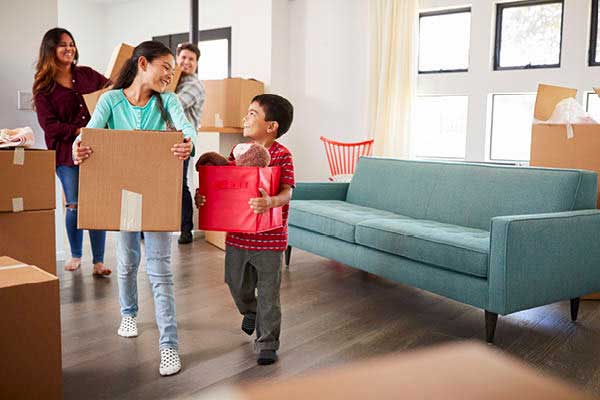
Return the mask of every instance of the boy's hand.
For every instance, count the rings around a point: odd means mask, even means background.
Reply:
[[[253,198],[249,200],[249,204],[251,209],[253,210],[255,214],[260,214],[264,213],[270,209],[272,205],[272,199],[268,195],[264,189],[259,188],[260,194],[261,192],[261,197],[257,198]]]
[[[197,189],[195,193],[195,197],[194,198],[197,209],[198,208],[202,207],[206,202],[206,198],[203,194],[202,196]]]

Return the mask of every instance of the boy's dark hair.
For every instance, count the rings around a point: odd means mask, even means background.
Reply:
[[[265,113],[265,121],[276,121],[279,125],[277,133],[277,138],[278,138],[285,134],[289,129],[293,120],[293,106],[288,100],[281,96],[273,94],[263,94],[255,96],[252,100],[252,102],[257,102],[261,107]]]
[[[198,61],[200,57],[201,53],[199,48],[195,44],[188,42],[184,43],[182,43],[177,46],[176,55],[179,56],[180,52],[184,50],[187,50],[193,52],[196,56],[196,60]]]

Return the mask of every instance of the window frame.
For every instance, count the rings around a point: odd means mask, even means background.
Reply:
[[[489,116],[489,124],[490,128],[489,133],[489,147],[488,151],[489,153],[487,158],[490,162],[503,163],[527,163],[531,160],[527,160],[515,159],[493,158],[492,153],[493,144],[494,124],[494,119],[495,97],[498,96],[504,96],[527,95],[536,95],[532,92],[526,92],[516,93],[512,92],[510,93],[490,93],[491,100]],[[533,113],[532,115],[532,123],[533,121]]]
[[[496,3],[496,24],[495,31],[494,54],[494,60],[493,65],[494,71],[521,70],[560,68],[562,61],[562,50],[564,27],[564,11],[565,7],[564,0],[521,0],[516,2],[500,3]],[[558,64],[551,64],[535,65],[529,64],[520,66],[500,67],[500,59],[502,44],[502,27],[503,11],[508,8],[528,7],[549,4],[557,4],[555,3],[561,4],[561,15],[560,38]]]
[[[227,39],[228,43],[228,74],[228,78],[232,77],[231,56],[232,50],[231,31],[232,31],[231,27],[225,27],[223,28],[219,28],[199,31],[198,42],[206,41]],[[176,53],[178,44],[190,41],[189,40],[189,35],[189,32],[180,33],[153,37],[152,39],[161,42],[171,49],[174,55]]]
[[[419,13],[419,38],[420,36],[420,26],[421,18],[426,17],[442,16],[447,15],[463,13],[467,12],[471,14],[471,7],[463,7],[459,8],[456,8],[433,11],[423,12]],[[418,74],[421,74],[425,75],[429,74],[450,73],[460,73],[469,72],[469,67],[465,69],[452,69],[430,70],[420,70],[419,65],[419,59],[417,62]],[[471,35],[469,35],[469,65],[470,67],[470,50],[471,52],[470,43]],[[419,51],[420,49],[420,42],[419,44]]]
[[[596,53],[598,41],[597,34],[598,36],[598,26],[599,20],[598,16],[599,6],[599,0],[592,0],[591,9],[591,16],[590,35],[590,39],[588,57],[588,66],[593,67],[600,66],[600,61],[595,61],[597,53]]]

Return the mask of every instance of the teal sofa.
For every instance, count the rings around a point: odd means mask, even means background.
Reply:
[[[299,183],[293,193],[289,221],[289,246],[285,256],[288,267],[293,246],[376,275],[435,293],[485,310],[486,340],[492,343],[498,316],[564,300],[571,300],[571,318],[576,321],[580,296],[600,291],[600,211],[595,209],[597,198],[597,174],[590,171],[502,166],[460,163],[412,161],[363,156],[350,183]]]

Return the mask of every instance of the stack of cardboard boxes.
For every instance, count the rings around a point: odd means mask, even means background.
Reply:
[[[17,148],[13,150],[0,150],[0,218],[0,255],[7,255],[43,269],[52,275],[56,275],[55,217],[55,151],[37,150],[26,150],[22,148]]]
[[[59,283],[56,275],[55,220],[55,151],[16,149],[0,150],[0,241],[0,308],[3,313],[4,326],[0,333],[0,374],[2,381],[0,388],[0,399],[58,399],[62,398]]]

